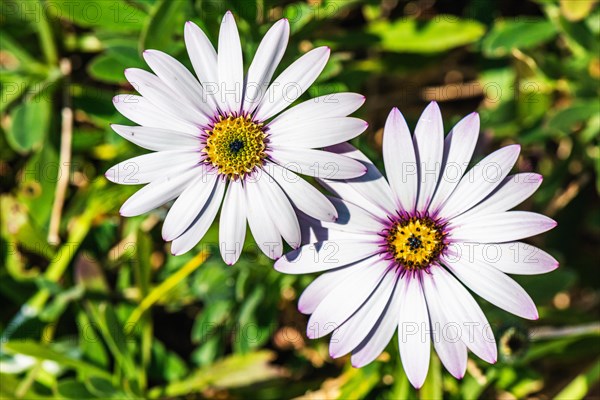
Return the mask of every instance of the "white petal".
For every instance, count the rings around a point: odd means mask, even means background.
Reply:
[[[417,203],[417,211],[426,211],[433,197],[439,179],[444,148],[444,133],[442,116],[439,107],[436,102],[431,102],[423,112],[416,126],[413,140],[419,167],[419,193]]]
[[[432,337],[434,347],[442,363],[451,374],[458,379],[462,379],[466,371],[467,361],[467,349],[461,338],[461,332],[459,325],[456,321],[452,321],[448,318],[445,301],[441,294],[433,284],[433,280],[431,276],[427,274],[423,274],[423,287],[431,319]]]
[[[185,99],[181,97],[170,88],[159,78],[153,74],[138,68],[130,68],[125,70],[125,76],[134,88],[139,93],[157,107],[174,116],[195,125],[206,125],[209,121],[207,116],[190,106]]]
[[[438,186],[433,199],[429,207],[430,214],[436,215],[440,205],[444,203],[454,190],[467,170],[469,164],[475,148],[480,128],[480,121],[478,113],[472,113],[458,122],[447,136],[444,142],[444,152],[443,165]]]
[[[188,133],[165,129],[139,126],[130,126],[111,124],[111,128],[118,134],[127,140],[143,148],[154,151],[169,150],[179,150],[186,149],[197,150],[201,148],[201,143],[199,137]]]
[[[139,190],[128,199],[120,208],[120,215],[128,217],[140,215],[160,206],[177,197],[189,184],[197,172],[198,168],[191,168],[183,173],[177,172],[166,174],[161,178],[153,181]]]
[[[357,177],[363,175],[366,171],[366,167],[362,164],[352,158],[326,151],[293,147],[281,147],[273,146],[271,157],[276,163],[286,168],[303,174],[325,179],[345,179]]]
[[[325,336],[342,325],[374,292],[389,269],[378,260],[371,261],[371,268],[361,269],[347,279],[343,285],[338,285],[317,307],[308,322],[307,329],[307,336],[312,339],[319,338]]]
[[[333,197],[329,197],[330,200],[334,205],[338,213],[338,219],[334,222],[323,222],[321,226],[335,230],[341,230],[351,232],[359,232],[371,234],[377,234],[384,230],[386,226],[386,224],[380,221],[378,217],[375,216],[368,211],[352,203]]]
[[[334,93],[307,100],[287,110],[279,115],[266,126],[276,131],[292,124],[302,123],[309,119],[320,119],[342,117],[350,115],[364,104],[365,100],[365,96],[354,93]]]
[[[458,254],[451,250],[442,259],[444,265],[448,267],[452,273],[474,292],[491,303],[511,313],[524,318],[531,319],[537,319],[538,315],[535,304],[522,287],[512,279],[492,266],[487,263],[477,259],[470,259],[467,256]]]
[[[358,239],[354,240],[329,240],[305,245],[288,253],[283,257],[277,260],[274,266],[277,271],[290,274],[299,274],[310,273],[328,270],[345,266],[365,259],[379,252],[379,245],[375,243],[366,241],[357,235]]]
[[[453,241],[484,243],[498,243],[518,240],[529,237],[548,231],[556,226],[555,221],[543,215],[531,212],[521,211],[510,211],[485,215],[455,224],[451,221],[450,232],[450,236]]]
[[[326,47],[320,47],[310,51],[294,62],[275,79],[270,86],[257,109],[255,114],[255,118],[260,121],[265,121],[286,108],[295,101],[311,86],[323,69],[329,58],[330,53],[330,49]]]
[[[266,168],[270,174],[277,182],[290,199],[296,208],[310,216],[319,220],[332,221],[336,219],[338,215],[335,208],[325,195],[303,179],[291,171],[283,168],[278,165],[270,163]]]
[[[336,118],[318,119],[310,119],[300,123],[290,124],[274,129],[269,129],[269,139],[274,147],[293,147],[316,148],[330,146],[350,140],[356,137],[366,130],[368,126],[366,122],[360,119],[351,117],[334,117]]]
[[[171,56],[163,52],[156,50],[144,50],[143,55],[144,59],[157,76],[171,88],[174,92],[183,97],[197,110],[206,116],[207,120],[215,116],[216,110],[207,103],[206,96],[202,87],[199,82],[183,64]]]
[[[243,85],[243,63],[240,39],[236,23],[232,13],[228,10],[222,20],[219,34],[218,49],[218,64],[219,86],[218,103],[222,105],[222,110],[227,113],[239,113],[242,101]]]
[[[246,232],[246,221],[247,215],[245,194],[241,181],[230,181],[221,211],[219,226],[219,232],[220,252],[224,262],[228,265],[232,265],[236,263],[240,256],[243,248]]]
[[[298,310],[304,314],[311,314],[327,295],[335,288],[340,285],[343,285],[346,279],[361,269],[371,267],[371,263],[360,263],[355,265],[326,272],[317,277],[302,293],[298,301]]]
[[[533,194],[539,187],[543,179],[541,175],[533,173],[519,173],[505,178],[504,182],[497,187],[490,195],[477,205],[454,219],[453,222],[457,224],[470,218],[475,218],[479,216],[506,211],[518,205]]]
[[[395,289],[391,300],[383,314],[380,318],[377,324],[369,333],[360,346],[353,350],[351,361],[353,367],[360,368],[368,364],[377,358],[384,350],[393,336],[398,324],[398,319],[401,297],[399,293],[402,280],[401,278]]]
[[[171,207],[164,221],[162,231],[162,236],[165,241],[171,241],[182,235],[191,225],[210,199],[211,198],[217,177],[216,171],[210,170],[206,167],[198,168],[198,175],[182,193]]]
[[[342,195],[339,197],[358,205],[385,219],[390,215],[395,214],[396,208],[393,193],[388,183],[371,161],[361,152],[348,143],[343,143],[326,149],[358,160],[367,167],[367,173],[363,176],[342,182],[333,181],[329,181],[324,182],[326,186],[330,188],[335,192]],[[343,187],[346,186],[352,189],[360,195],[358,196],[347,189]],[[366,201],[360,199],[362,196]]]
[[[336,358],[344,355],[350,352],[361,344],[361,343],[377,323],[391,299],[392,294],[394,290],[398,276],[393,269],[386,274],[379,286],[372,295],[355,314],[350,317],[342,326],[335,330],[331,338],[329,351],[332,358]]]
[[[254,182],[247,180],[248,185],[258,184],[258,189],[262,196],[264,201],[269,205],[269,212],[274,223],[277,228],[286,242],[294,249],[300,247],[301,236],[299,223],[295,212],[286,195],[280,187],[268,173],[263,173],[254,177]]]
[[[113,103],[117,110],[124,116],[135,123],[147,127],[167,129],[197,135],[199,131],[199,128],[188,122],[182,120],[163,111],[143,97],[129,94],[116,95],[113,99]]]
[[[378,221],[389,221],[388,217],[389,213],[383,210],[375,204],[373,204],[370,200],[366,198],[359,192],[345,182],[333,181],[335,180],[330,181],[317,179],[318,183],[338,198],[344,199],[345,202],[351,203],[363,209],[368,210],[376,217]]]
[[[166,175],[174,176],[176,172],[182,172],[194,167],[200,163],[200,158],[197,151],[169,150],[171,151],[163,151],[146,154],[129,159],[117,164],[106,171],[105,176],[109,181],[120,184],[131,185],[145,184],[162,178]]]
[[[369,239],[367,234],[357,234],[357,232],[350,232],[338,230],[336,229],[335,224],[330,224],[331,228],[326,228],[322,226],[325,222],[318,220],[300,212],[299,214],[299,218],[302,234],[302,243],[312,243],[330,240],[334,241],[343,240],[355,240],[361,237],[365,237]]]
[[[246,196],[247,214],[249,226],[255,241],[263,253],[272,259],[277,259],[282,256],[283,249],[283,245],[280,233],[270,214],[270,209],[258,187],[255,183],[247,182],[244,188]]]
[[[246,83],[246,89],[244,97],[244,110],[251,113],[255,107],[261,100],[268,87],[270,81],[285,52],[288,43],[290,27],[287,19],[281,19],[272,26],[262,39],[249,68]]]
[[[461,339],[466,346],[476,355],[489,363],[495,363],[497,360],[497,350],[496,343],[491,326],[480,307],[470,293],[448,272],[441,266],[432,267],[428,279],[434,288],[433,290],[437,290],[443,301],[445,313],[449,321],[458,324],[461,332]]]
[[[217,179],[211,196],[200,213],[197,215],[196,219],[186,232],[172,242],[171,249],[172,254],[177,255],[183,254],[192,249],[204,236],[212,224],[220,207],[224,192],[225,186],[225,181],[221,179]]]
[[[452,218],[469,209],[481,201],[497,187],[501,184],[515,164],[520,152],[520,145],[510,145],[494,152],[475,165],[462,179],[452,194],[448,199],[441,207],[439,211],[440,216],[447,219]]]
[[[403,367],[411,384],[416,388],[420,388],[423,384],[428,373],[431,348],[431,344],[429,314],[423,292],[423,289],[418,277],[414,277],[406,274],[401,281],[402,285],[398,287],[399,307],[398,336],[400,354],[402,361]]]
[[[397,201],[401,209],[410,212],[414,212],[418,193],[418,172],[415,152],[411,136],[410,131],[403,116],[397,108],[393,108],[388,117],[385,125],[383,139],[383,156],[386,174],[390,185]]]
[[[449,245],[453,252],[470,260],[477,260],[488,264],[505,273],[521,275],[531,275],[547,273],[557,268],[559,264],[552,256],[537,247],[521,242],[514,242],[498,244],[496,243],[485,244],[477,243],[457,243]]]
[[[216,106],[216,101],[214,97],[218,90],[218,67],[217,54],[213,46],[202,30],[193,22],[187,20],[184,31],[184,38],[188,54],[196,74],[202,85],[204,93],[207,97],[207,102],[214,107]]]

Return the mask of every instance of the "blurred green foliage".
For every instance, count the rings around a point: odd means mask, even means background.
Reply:
[[[2,2],[0,41],[1,124],[0,149],[1,205],[0,330],[0,397],[32,399],[61,398],[287,398],[306,395],[312,398],[514,398],[535,397],[572,399],[599,396],[600,325],[600,285],[597,274],[600,227],[600,168],[598,139],[600,132],[600,10],[595,0],[482,1],[232,0],[7,0]],[[412,389],[402,371],[395,339],[377,361],[362,369],[353,369],[346,359],[330,360],[326,340],[308,341],[304,335],[307,319],[295,310],[296,297],[312,278],[278,275],[249,238],[243,259],[233,267],[224,266],[217,251],[218,226],[213,226],[196,251],[173,258],[159,235],[164,209],[137,218],[120,218],[117,208],[136,188],[109,184],[102,175],[110,165],[144,152],[112,132],[108,123],[129,123],[113,109],[112,96],[133,91],[122,74],[125,67],[146,67],[140,55],[147,47],[167,51],[190,67],[182,38],[184,21],[193,20],[215,41],[222,14],[229,8],[236,14],[247,63],[271,22],[287,16],[293,33],[282,67],[314,46],[327,45],[333,49],[331,60],[309,96],[350,89],[367,95],[367,104],[358,112],[372,127],[354,143],[381,165],[381,128],[391,106],[399,106],[412,125],[428,100],[440,101],[448,129],[459,117],[477,109],[482,116],[482,134],[477,151],[479,155],[506,143],[519,142],[524,147],[518,170],[541,172],[546,178],[539,192],[523,207],[546,213],[560,222],[557,230],[531,241],[559,258],[562,267],[549,275],[519,279],[540,306],[540,321],[521,321],[483,303],[496,332],[502,357],[493,367],[473,357],[463,381],[453,380],[433,357],[427,382],[419,392]]]

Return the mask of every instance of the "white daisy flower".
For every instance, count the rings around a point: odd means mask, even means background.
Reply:
[[[489,324],[481,309],[465,286],[489,302],[509,312],[528,319],[538,319],[536,306],[522,287],[505,274],[540,274],[556,269],[558,262],[542,250],[518,241],[553,228],[557,223],[543,215],[524,211],[508,211],[533,194],[543,180],[539,174],[523,173],[507,176],[519,156],[520,146],[507,146],[489,155],[464,174],[473,153],[479,132],[479,117],[475,112],[461,120],[445,139],[440,111],[436,103],[431,103],[421,115],[413,138],[399,109],[393,109],[386,122],[383,141],[383,155],[388,181],[384,178],[372,163],[359,151],[347,144],[335,146],[333,150],[362,162],[369,170],[363,177],[337,182],[322,179],[323,185],[341,198],[333,200],[340,215],[337,223],[324,222],[311,231],[312,243],[289,253],[274,263],[278,271],[294,274],[327,271],[310,284],[299,299],[299,311],[311,315],[307,330],[309,338],[318,338],[331,333],[330,354],[335,358],[352,352],[351,363],[359,368],[373,361],[384,349],[397,329],[401,359],[412,386],[421,387],[427,374],[432,343],[445,368],[457,378],[462,378],[466,370],[468,349],[487,362],[494,363],[497,357],[496,343]]]
[[[282,238],[296,249],[300,244],[300,230],[295,208],[319,220],[333,221],[338,217],[335,208],[325,196],[293,172],[337,179],[357,177],[367,172],[363,165],[349,157],[316,149],[353,139],[366,129],[367,124],[360,119],[347,117],[364,103],[364,96],[352,93],[340,93],[314,98],[282,112],[310,87],[326,65],[331,50],[325,47],[315,48],[294,62],[269,84],[286,48],[289,35],[289,22],[283,19],[274,24],[262,40],[245,76],[239,35],[233,15],[228,11],[222,20],[217,52],[201,29],[191,21],[185,25],[185,43],[198,80],[180,62],[160,51],[148,50],[142,55],[155,74],[139,69],[127,69],[124,74],[141,96],[124,94],[114,97],[114,103],[119,112],[140,126],[113,125],[114,130],[129,141],[154,152],[127,160],[111,168],[106,175],[109,180],[122,184],[147,184],[124,203],[119,211],[125,216],[141,215],[176,198],[165,219],[162,231],[164,239],[172,242],[172,253],[178,255],[189,251],[203,238],[221,207],[219,237],[221,254],[226,263],[233,264],[238,260],[245,237],[246,219],[259,248],[272,259],[282,255]]]

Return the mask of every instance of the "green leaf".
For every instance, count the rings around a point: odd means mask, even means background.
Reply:
[[[580,101],[573,104],[568,107],[558,111],[548,120],[548,125],[551,130],[561,136],[566,135],[570,135],[580,124],[584,124],[598,114],[598,104],[597,100],[591,100],[589,101]]]
[[[149,398],[156,398],[186,396],[192,393],[200,392],[205,389],[212,386],[223,388],[232,388],[245,386],[279,377],[282,375],[281,369],[268,364],[275,358],[276,354],[270,351],[259,351],[242,355],[233,355],[204,368],[199,369],[190,375],[187,379],[171,383],[164,388],[159,387],[151,390],[148,395]]]
[[[419,397],[422,399],[442,399],[443,390],[442,381],[442,375],[441,364],[439,359],[436,355],[432,355],[430,361],[430,366],[428,374],[422,388],[419,393]]]
[[[575,400],[584,399],[593,386],[600,380],[600,359],[593,364],[591,368],[579,375],[560,392],[554,398],[558,400]]]
[[[67,356],[64,352],[57,351],[48,346],[42,345],[33,341],[26,340],[24,341],[10,341],[4,344],[5,349],[11,352],[18,354],[27,355],[40,360],[50,360],[56,362],[64,367],[75,369],[81,373],[88,376],[96,376],[111,379],[111,375],[106,371],[84,361]]]
[[[113,0],[109,1],[101,0],[94,0],[83,2],[74,2],[70,0],[52,0],[52,7],[46,7],[47,13],[54,18],[62,18],[70,21],[82,27],[89,28],[100,28],[123,32],[135,32],[140,31],[147,16],[143,10],[130,4],[124,0]]]
[[[0,81],[1,85],[0,90],[0,112],[4,112],[11,104],[22,96],[27,90],[31,83],[29,79],[14,73],[10,73],[5,71],[0,71]]]
[[[41,63],[34,57],[28,53],[26,49],[25,49],[6,32],[2,30],[1,34],[2,38],[2,50],[14,56],[19,62],[18,68],[33,73],[43,74],[48,72],[48,67]]]
[[[12,148],[16,151],[22,153],[27,153],[40,147],[44,139],[49,127],[51,108],[51,104],[47,98],[34,98],[24,102],[15,108],[11,114],[12,121],[7,133],[7,139]]]
[[[153,340],[152,347],[152,358],[151,369],[159,374],[160,378],[169,382],[180,380],[189,372],[184,361],[177,354],[166,349],[162,343],[155,339]]]
[[[110,399],[108,398],[119,399],[123,399],[128,398],[124,392],[120,391],[114,387],[111,381],[97,377],[93,377],[85,381],[85,386],[88,391],[96,397],[104,399]]]
[[[183,18],[184,14],[183,9],[189,4],[184,1],[180,1],[160,0],[154,7],[150,17],[140,37],[140,49],[173,50],[173,35],[177,32],[183,31]]]
[[[393,22],[385,21],[378,21],[371,24],[368,28],[368,32],[381,37],[381,46],[384,51],[419,53],[437,53],[473,43],[483,36],[485,29],[484,25],[476,21],[468,20],[448,15],[438,15],[434,19],[424,22],[411,19],[401,19]]]
[[[360,398],[367,398],[368,395],[379,382],[381,373],[381,363],[374,362],[364,367],[357,369],[353,368],[347,369],[343,375],[348,380],[341,386],[340,391],[339,399]]]
[[[96,397],[89,391],[83,383],[78,381],[74,379],[65,379],[58,383],[57,390],[58,394],[63,397],[69,399],[87,399]]]
[[[94,78],[100,81],[110,83],[115,83],[119,84],[127,81],[124,74],[124,70],[128,66],[124,66],[120,59],[110,54],[103,54],[94,58],[88,66],[88,73]]]
[[[509,54],[512,49],[529,49],[544,43],[555,37],[557,33],[556,27],[550,21],[532,19],[528,18],[527,20],[503,21],[497,22],[487,36],[483,40],[482,47],[484,54],[490,57],[501,57]]]

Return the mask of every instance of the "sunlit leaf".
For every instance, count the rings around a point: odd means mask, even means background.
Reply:
[[[27,153],[40,147],[49,128],[51,112],[51,104],[48,98],[36,98],[24,102],[19,105],[12,111],[11,116],[12,119],[10,128],[7,133],[7,138],[12,147],[17,151],[23,153]]]
[[[539,19],[527,18],[528,19],[510,21],[510,20],[497,22],[483,41],[483,50],[485,54],[491,57],[505,56],[513,49],[526,49],[534,47],[544,43],[556,36],[557,30],[555,26],[549,21]]]
[[[384,51],[418,53],[437,53],[476,42],[485,32],[485,27],[477,21],[463,19],[450,15],[439,15],[428,21],[421,21],[405,18],[394,21],[377,21],[368,26],[368,32],[377,35],[381,38],[381,47]]]

